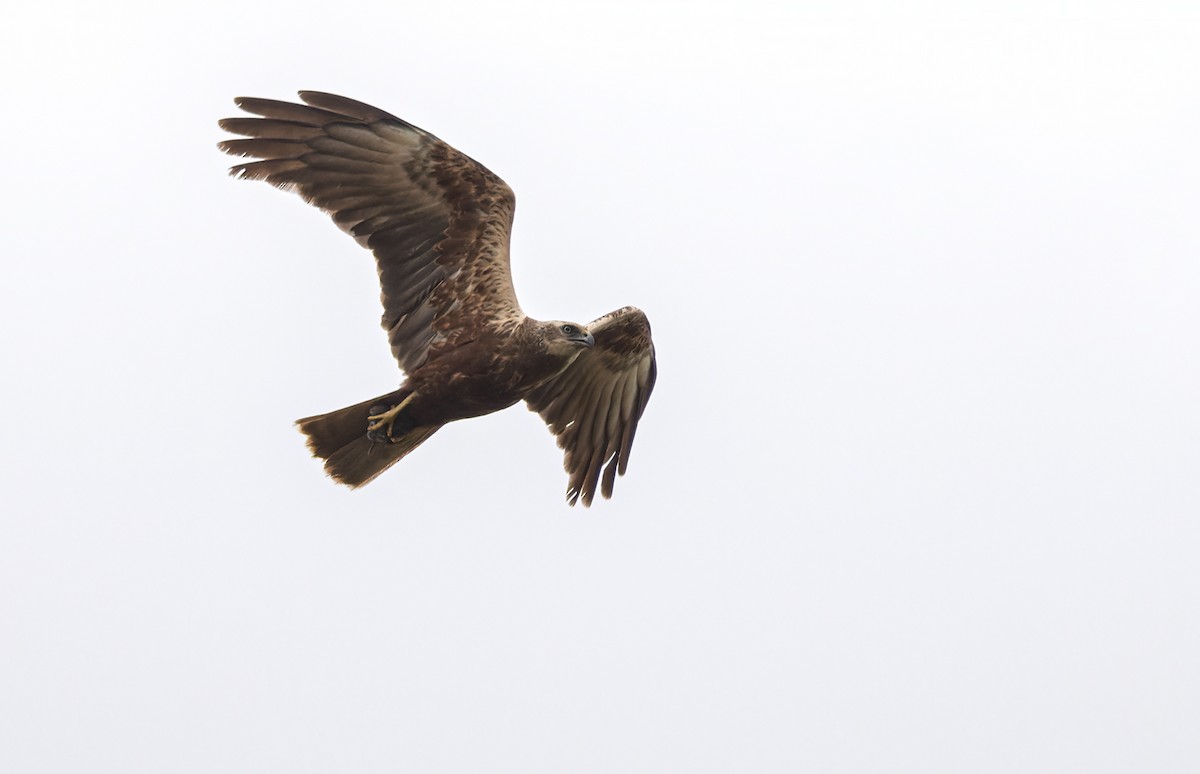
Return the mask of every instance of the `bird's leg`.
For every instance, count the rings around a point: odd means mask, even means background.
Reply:
[[[416,424],[409,422],[403,422],[397,427],[397,419],[400,413],[412,400],[415,392],[406,397],[399,403],[389,408],[384,405],[372,406],[368,418],[367,437],[373,442],[393,442],[397,436],[403,435]]]

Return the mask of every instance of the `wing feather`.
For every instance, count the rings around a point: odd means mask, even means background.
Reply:
[[[237,98],[236,105],[258,118],[237,117],[221,120],[220,127],[243,138],[226,140],[218,146],[227,153],[252,159],[230,169],[235,176],[262,180],[296,191],[307,201],[330,214],[337,225],[374,253],[380,278],[384,312],[382,322],[397,361],[407,372],[442,353],[451,341],[475,337],[485,330],[505,327],[524,319],[513,288],[509,260],[509,237],[516,200],[510,188],[489,170],[425,131],[370,105],[335,95],[308,91],[300,92],[302,104],[259,98]]]
[[[321,129],[313,125],[291,121],[260,118],[249,118],[241,117],[224,119],[218,122],[222,128],[231,133],[243,135],[247,137],[261,137],[272,139],[305,141],[321,137]]]
[[[590,505],[598,489],[604,498],[611,497],[616,476],[625,474],[637,426],[655,384],[657,369],[649,322],[641,310],[626,306],[587,325],[595,340],[595,346],[581,354],[565,371],[537,387],[526,399],[530,409],[540,414],[564,451],[564,467],[568,475],[567,501],[572,504],[581,500],[585,506]]]

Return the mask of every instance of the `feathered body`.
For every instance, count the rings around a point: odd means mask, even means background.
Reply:
[[[555,350],[548,345],[547,337],[537,330],[543,323],[527,319],[507,334],[484,333],[477,339],[461,344],[426,362],[409,374],[401,390],[413,391],[415,397],[405,410],[418,424],[439,424],[483,415],[509,407],[524,399],[530,391],[563,372],[583,352],[583,347],[574,345]]]

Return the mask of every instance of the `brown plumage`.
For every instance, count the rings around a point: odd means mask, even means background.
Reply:
[[[447,423],[496,411],[523,400],[544,419],[565,452],[569,503],[590,505],[599,485],[602,496],[610,498],[616,474],[625,472],[636,427],[655,384],[656,364],[649,323],[641,310],[627,306],[585,325],[559,321],[541,322],[525,316],[517,301],[509,267],[509,239],[515,204],[513,192],[497,175],[427,132],[367,104],[329,94],[303,91],[303,104],[239,97],[235,104],[255,116],[223,119],[220,127],[246,138],[219,143],[224,152],[255,159],[230,168],[234,176],[263,180],[292,191],[331,215],[336,223],[375,255],[384,310],[382,321],[395,357],[407,376],[398,390],[346,408],[297,421],[315,455],[325,460],[325,469],[335,480],[354,488],[372,480]]]

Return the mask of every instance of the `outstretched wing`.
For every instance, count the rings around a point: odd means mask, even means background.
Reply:
[[[227,153],[259,159],[231,167],[234,176],[264,180],[297,193],[332,216],[335,222],[375,255],[382,289],[383,319],[394,356],[406,372],[486,330],[517,323],[524,318],[513,289],[509,261],[509,237],[515,205],[514,193],[502,180],[480,164],[430,134],[390,114],[360,102],[320,92],[301,91],[303,105],[257,98],[237,98],[236,105],[260,118],[230,118],[219,121],[222,128],[250,139],[225,140],[218,146]]]
[[[603,497],[611,497],[615,476],[625,473],[637,425],[651,394],[656,378],[656,363],[649,322],[643,312],[633,307],[626,307],[595,320],[586,327],[595,339],[594,347],[583,352],[564,372],[536,388],[526,399],[530,409],[539,413],[565,452],[564,467],[569,476],[567,499],[572,506],[581,498],[585,506],[591,504],[599,481]]]

